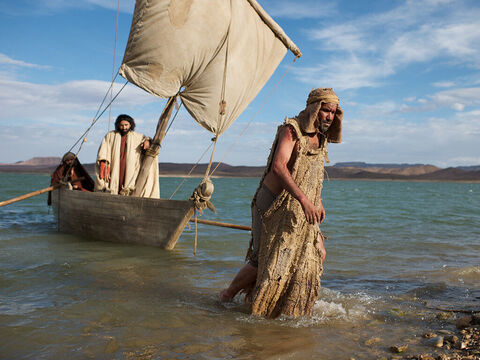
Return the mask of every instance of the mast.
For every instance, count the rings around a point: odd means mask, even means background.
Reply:
[[[157,125],[156,132],[151,142],[150,148],[146,151],[145,156],[141,165],[141,168],[135,184],[135,189],[132,195],[135,196],[141,196],[145,186],[151,166],[157,159],[161,144],[166,132],[167,125],[172,113],[172,111],[176,101],[176,96],[174,96],[169,98],[166,105],[159,118]]]

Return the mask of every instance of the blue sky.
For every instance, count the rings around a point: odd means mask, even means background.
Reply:
[[[269,82],[232,127],[222,136],[214,158],[233,165],[264,165],[278,124],[287,116],[294,116],[303,108],[307,94],[313,87],[334,87],[345,113],[343,143],[328,146],[331,162],[362,161],[373,163],[425,163],[441,167],[480,164],[480,3],[476,0],[418,0],[414,1],[338,0],[325,2],[317,0],[259,0],[261,4],[301,49],[304,55],[290,67],[294,55],[288,54]],[[71,147],[90,124],[110,84],[114,57],[117,0],[3,0],[0,4],[0,120],[3,130],[0,136],[0,163],[10,163],[38,156],[60,156]],[[164,102],[129,84],[114,104],[109,116],[108,110],[89,134],[79,155],[83,163],[93,162],[101,139],[119,113],[128,113],[136,119],[138,131],[152,136]],[[211,135],[195,124],[185,111],[180,111],[161,149],[159,161],[195,163],[209,144]],[[115,68],[120,66],[129,31],[134,1],[120,0]],[[265,106],[255,115],[278,81],[289,67],[288,72]],[[119,89],[125,80],[118,78],[114,89]]]

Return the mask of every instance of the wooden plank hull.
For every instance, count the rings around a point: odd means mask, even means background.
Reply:
[[[83,236],[105,241],[140,244],[160,247],[168,250],[173,249],[177,241],[193,214],[193,205],[191,201],[187,201],[130,197],[97,192],[88,192],[74,191],[61,188],[52,191],[52,204],[57,222],[59,231]]]

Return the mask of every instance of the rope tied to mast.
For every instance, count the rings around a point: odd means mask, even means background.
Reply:
[[[144,155],[147,156],[155,157],[158,156],[160,147],[160,146],[161,145],[156,143],[154,144],[159,146],[153,146],[146,150],[144,150]]]

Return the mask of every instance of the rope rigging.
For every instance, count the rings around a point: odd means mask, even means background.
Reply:
[[[241,137],[243,136],[250,125],[273,94],[284,79],[287,74],[291,69],[293,65],[298,58],[299,57],[295,57],[295,58],[292,62],[288,67],[269,94],[260,107],[248,122],[244,128],[237,137],[237,138],[232,144],[226,152],[223,157],[209,175],[211,176],[223,162],[227,156],[238,142]]]
[[[117,40],[118,28],[119,10],[120,4],[120,0],[117,0],[117,6],[116,19],[115,32],[114,49],[113,54],[112,75],[112,83],[114,82],[114,78],[116,78],[115,71],[115,66],[116,50]],[[109,108],[109,117],[108,126],[107,130],[110,130],[111,116],[111,105]],[[113,91],[113,87],[111,87],[110,96],[110,100],[112,100]]]
[[[110,90],[108,90],[98,110],[97,109],[97,113],[92,120],[91,124],[87,129],[79,138],[70,149],[69,151],[71,151],[78,143],[80,141],[89,133],[93,126],[97,123],[100,118],[105,112],[107,109],[115,100],[120,94],[128,83],[128,81],[126,81],[124,85],[122,87],[112,99],[102,112],[100,112],[101,107],[103,104]],[[110,85],[113,86],[113,83]]]
[[[72,151],[79,142],[82,141],[82,142],[79,147],[79,148],[75,154],[75,157],[78,158],[78,155],[82,148],[84,143],[86,142],[86,137],[95,124],[97,123],[100,118],[115,100],[118,96],[123,90],[128,83],[128,80],[111,100],[107,106],[100,113],[100,110],[107,97],[110,90],[110,87],[107,91],[102,102],[99,107],[96,114],[92,120],[92,122],[85,132],[81,135],[78,139],[71,147],[68,151],[68,152],[72,152]],[[113,81],[110,86],[111,88],[113,85]],[[71,171],[71,167],[67,170]]]
[[[113,54],[112,75],[112,79],[109,88],[106,93],[94,117],[90,126],[71,147],[68,152],[71,152],[76,145],[77,145],[79,141],[83,140],[80,145],[75,155],[76,160],[83,146],[86,141],[86,137],[91,129],[96,123],[106,110],[107,107],[109,110],[109,116],[108,129],[110,128],[111,116],[111,105],[118,95],[122,92],[128,81],[124,84],[118,93],[113,98],[113,86],[118,75],[118,71],[115,73],[115,65],[116,51],[118,28],[118,22],[119,14],[120,0],[117,0],[116,22],[115,29],[114,50]],[[106,108],[99,114],[100,110],[104,103],[109,93],[110,93],[110,101]],[[72,170],[73,164],[68,168],[64,180],[68,176],[67,174]]]

